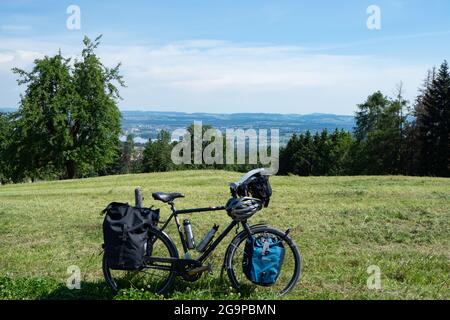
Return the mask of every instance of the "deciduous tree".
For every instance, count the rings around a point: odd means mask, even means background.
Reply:
[[[73,178],[98,173],[114,160],[119,141],[120,125],[120,113],[116,104],[120,96],[116,84],[124,85],[119,69],[120,64],[111,69],[104,66],[95,51],[99,44],[100,36],[93,41],[85,37],[81,58],[72,64],[59,53],[54,56],[35,60],[33,69],[29,72],[18,69],[13,69],[19,76],[18,83],[27,86],[21,101],[15,137],[18,146],[17,159],[24,176],[38,178],[44,175],[55,175],[61,178]]]

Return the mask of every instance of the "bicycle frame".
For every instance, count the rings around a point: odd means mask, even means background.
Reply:
[[[231,222],[211,244],[206,249],[198,259],[170,258],[149,257],[149,261],[156,262],[165,262],[174,263],[179,271],[183,273],[184,266],[192,264],[199,266],[203,263],[222,241],[239,222],[232,220]],[[185,254],[189,251],[185,243],[181,225],[177,215],[183,215],[197,213],[219,211],[227,210],[225,206],[212,207],[177,210],[173,202],[169,202],[171,209],[171,214],[160,229],[162,232],[166,228],[172,219],[174,218],[183,248],[184,254]],[[251,234],[250,228],[245,220],[242,224],[244,229],[250,234]],[[149,268],[162,269],[168,269],[164,266],[155,266],[155,265]]]

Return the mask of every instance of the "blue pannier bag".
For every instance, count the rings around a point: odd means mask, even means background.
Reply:
[[[262,236],[249,238],[246,242],[244,250],[243,269],[245,275],[252,283],[263,286],[269,286],[275,284],[280,273],[285,254],[285,249],[283,243],[278,238],[271,236],[266,236]]]

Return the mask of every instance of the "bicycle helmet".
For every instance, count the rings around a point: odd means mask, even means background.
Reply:
[[[272,189],[269,181],[269,177],[270,173],[265,169],[256,169],[249,172],[243,176],[240,180],[230,184],[230,190],[233,197],[246,197],[250,196],[258,199],[263,202],[264,207],[268,207],[272,193]]]
[[[263,202],[259,199],[247,197],[241,198],[232,198],[227,202],[226,207],[227,212],[230,217],[234,220],[240,222],[248,219],[252,216],[257,212],[261,210],[263,206]]]

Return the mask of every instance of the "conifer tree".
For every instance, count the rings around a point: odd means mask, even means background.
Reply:
[[[444,61],[429,85],[420,99],[420,103],[416,106],[417,119],[418,139],[420,146],[418,153],[419,163],[419,174],[448,177],[450,174],[449,162],[450,152],[450,77],[448,62]]]

